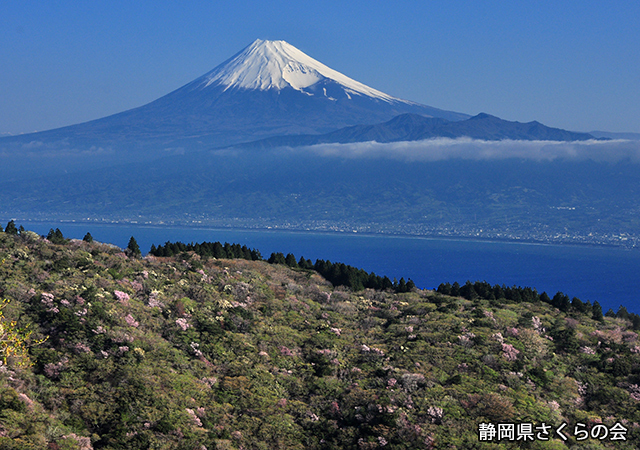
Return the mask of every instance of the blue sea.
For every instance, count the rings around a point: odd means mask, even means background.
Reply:
[[[104,225],[69,223],[47,223],[33,222],[21,223],[16,223],[45,236],[51,228],[60,228],[65,237],[80,239],[89,231],[96,241],[111,243],[125,248],[131,236],[135,237],[143,253],[147,253],[152,244],[163,244],[167,241],[197,242],[214,241],[237,243],[258,249],[266,259],[272,252],[293,253],[298,259],[301,255],[311,260],[322,259],[348,264],[382,276],[412,279],[419,288],[435,288],[442,282],[459,282],[483,280],[489,283],[535,287],[539,292],[545,291],[551,296],[559,291],[582,300],[598,301],[605,312],[611,307],[616,312],[621,304],[631,312],[640,313],[640,291],[637,286],[640,272],[640,251],[609,247],[535,244],[529,243],[445,239],[403,236],[367,235],[352,233],[328,233],[261,230],[189,228],[129,225]]]

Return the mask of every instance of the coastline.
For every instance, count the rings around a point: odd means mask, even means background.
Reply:
[[[0,219],[0,224],[12,219],[25,226],[30,223],[36,225],[51,224],[55,227],[67,225],[82,226],[130,227],[144,229],[188,229],[196,231],[255,232],[282,232],[306,234],[340,236],[353,236],[358,235],[372,238],[379,237],[491,243],[578,247],[615,248],[629,250],[640,249],[640,236],[627,236],[622,239],[617,235],[586,236],[582,234],[559,236],[555,234],[537,238],[514,232],[510,237],[504,236],[508,231],[456,230],[448,227],[425,232],[406,230],[400,230],[396,227],[384,224],[362,224],[350,225],[337,223],[315,224],[293,223],[287,222],[269,225],[265,222],[246,221],[242,218],[236,221],[245,223],[233,224],[229,221],[183,221],[176,220],[166,221],[139,221],[126,219],[32,219],[18,217]]]

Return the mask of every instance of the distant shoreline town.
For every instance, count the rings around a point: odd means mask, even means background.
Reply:
[[[627,233],[586,233],[578,231],[568,231],[562,232],[540,228],[528,230],[520,229],[478,228],[467,224],[454,225],[446,224],[440,226],[413,224],[355,224],[339,221],[282,221],[251,219],[235,219],[223,220],[178,218],[162,220],[158,219],[104,218],[67,219],[49,217],[37,218],[20,217],[15,219],[21,223],[48,223],[64,225],[65,223],[95,225],[152,227],[183,228],[200,228],[298,232],[305,233],[356,233],[364,235],[377,235],[435,239],[448,239],[555,245],[577,245],[611,247],[630,249],[640,248],[640,236]]]

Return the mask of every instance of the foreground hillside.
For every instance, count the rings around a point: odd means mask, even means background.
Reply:
[[[406,294],[368,289],[355,292],[334,286],[314,272],[261,261],[203,258],[187,251],[177,256],[136,258],[109,244],[58,239],[58,245],[27,231],[18,235],[0,234],[0,296],[7,300],[0,330],[3,353],[11,346],[10,331],[30,327],[29,360],[12,355],[0,368],[0,449],[247,449],[594,448],[637,448],[640,441],[640,343],[630,321],[610,316],[598,320],[567,305],[563,312],[543,302],[468,299],[414,289]],[[515,443],[503,435],[513,423]]]

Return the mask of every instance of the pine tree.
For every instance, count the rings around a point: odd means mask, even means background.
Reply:
[[[260,252],[256,249],[252,249],[251,252],[252,261],[253,260],[258,261],[262,260],[262,256]]]
[[[632,322],[633,329],[636,330],[640,330],[640,315],[634,313],[630,313],[630,318]]]
[[[504,289],[499,285],[497,284],[492,288],[492,292],[495,299],[504,299],[505,297]]]
[[[269,264],[286,264],[285,257],[283,253],[279,252],[273,252],[268,260]]]
[[[407,292],[407,288],[406,283],[403,277],[401,277],[401,278],[396,289],[398,293],[403,293]]]
[[[302,268],[303,269],[307,269],[305,258],[302,256],[301,256],[298,262],[298,267]]]
[[[459,295],[469,300],[473,300],[479,297],[473,286],[469,280],[467,280],[464,286],[462,286],[459,290]]]
[[[10,220],[7,224],[6,228],[5,229],[5,233],[12,235],[16,235],[18,234],[18,230],[15,224],[14,220]]]
[[[47,238],[51,243],[56,244],[63,244],[65,243],[65,239],[60,229],[56,227],[56,230],[50,229],[49,234],[48,232]]]
[[[227,258],[227,255],[224,248],[220,242],[216,241],[213,245],[213,256],[217,259],[221,259]]]
[[[604,321],[603,313],[602,310],[601,306],[598,301],[594,301],[592,308],[592,317],[593,319],[601,322]]]
[[[616,313],[616,317],[618,318],[625,319],[629,319],[629,313],[626,307],[625,307],[621,305],[619,308],[618,312]]]
[[[575,297],[574,296],[571,302],[571,305],[573,309],[579,312],[584,313],[586,308],[585,309],[585,305],[579,298]]]
[[[551,303],[551,299],[546,292],[543,291],[541,295],[540,293],[540,301],[544,302],[545,303],[549,304]]]
[[[137,258],[141,257],[141,252],[138,244],[134,237],[132,236],[129,241],[127,248],[127,252],[126,253],[131,257]]]
[[[557,292],[551,301],[551,304],[557,308],[564,312],[567,312],[571,303],[568,296],[561,292]]]
[[[438,286],[437,291],[437,292],[442,294],[445,295],[451,295],[451,291],[452,287],[450,283],[448,282],[446,283],[442,283]]]
[[[87,232],[83,239],[83,241],[91,243],[92,241],[93,243],[93,238],[90,232]]]
[[[288,253],[286,257],[285,258],[285,264],[290,267],[294,268],[298,268],[299,267],[295,257],[292,253]]]

